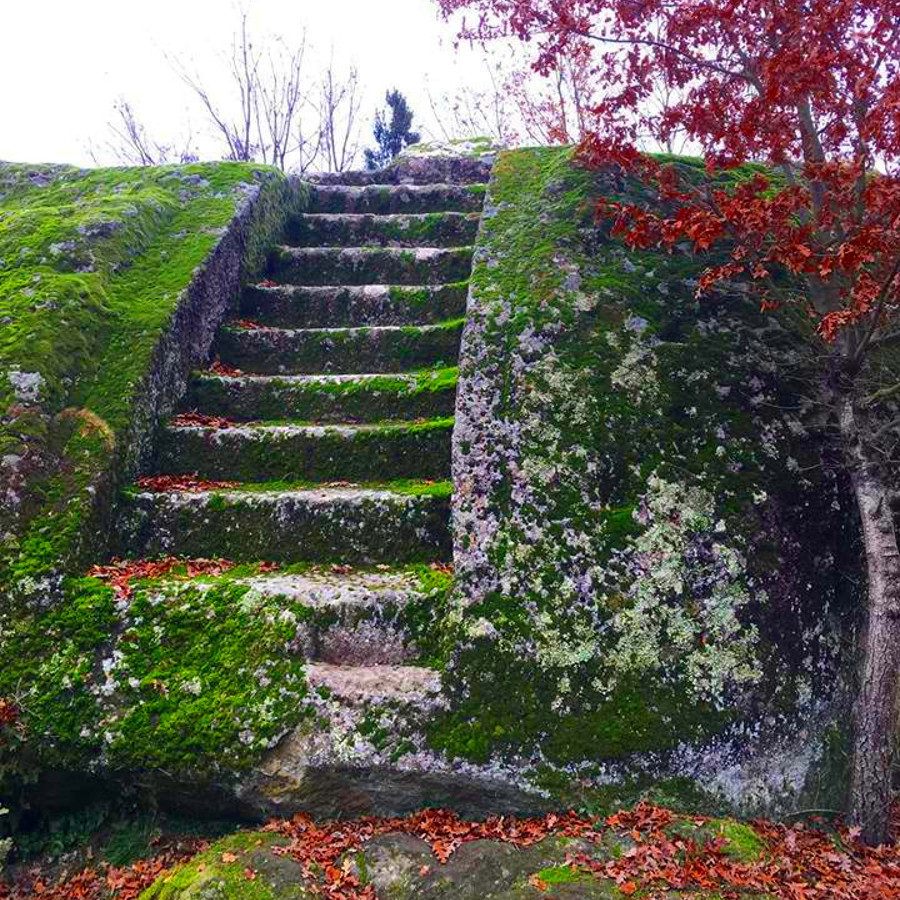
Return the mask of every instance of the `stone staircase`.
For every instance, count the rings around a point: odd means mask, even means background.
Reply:
[[[449,183],[390,183],[390,173],[356,173],[326,177],[312,186],[308,212],[289,221],[282,245],[272,249],[263,281],[244,290],[239,313],[221,327],[215,349],[216,365],[194,376],[180,414],[163,429],[154,473],[231,483],[197,490],[133,489],[124,497],[119,553],[132,559],[165,555],[280,564],[284,570],[255,575],[247,581],[259,593],[291,599],[328,614],[304,633],[301,650],[307,657],[307,682],[332,720],[378,708],[408,706],[423,714],[439,700],[440,674],[420,664],[401,610],[427,600],[427,592],[411,573],[411,565],[450,563],[451,443],[459,351],[472,257],[489,167],[453,162],[443,167]],[[334,771],[336,735],[292,735],[263,768],[281,777],[296,761]],[[403,809],[402,805],[361,803],[356,811]],[[388,798],[388,783],[378,788]]]

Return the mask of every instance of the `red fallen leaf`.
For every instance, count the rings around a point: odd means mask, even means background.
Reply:
[[[218,481],[203,479],[194,474],[187,475],[172,475],[142,476],[137,481],[137,486],[142,489],[157,492],[179,491],[184,492],[200,492],[235,488],[239,486],[239,482],[229,481]]]
[[[636,883],[632,881],[628,881],[623,884],[619,886],[619,891],[627,896],[630,896],[637,892],[638,887]]]
[[[265,326],[253,320],[247,319],[239,319],[234,321],[230,324],[243,330],[262,331],[267,331],[276,330],[271,326]]]
[[[234,567],[235,563],[224,559],[185,559],[173,557],[168,557],[158,560],[138,560],[134,561],[114,560],[110,565],[93,567],[86,573],[90,577],[94,577],[107,582],[112,586],[117,596],[122,599],[129,599],[133,593],[132,582],[136,580],[162,577],[171,574],[174,569],[185,565],[187,572],[185,577],[191,578],[201,575],[210,575],[217,576]]]
[[[242,424],[228,417],[216,416],[200,413],[196,411],[189,411],[187,412],[179,413],[170,420],[170,424],[175,427],[192,427],[223,428],[234,427]]]
[[[20,710],[17,704],[6,699],[0,698],[0,726],[11,726],[18,723],[20,715]]]
[[[247,867],[244,871],[244,875],[247,880],[254,881],[257,877],[257,873],[253,870]]]
[[[208,371],[213,374],[231,377],[239,377],[244,374],[242,370],[223,364],[217,356],[211,364]]]
[[[420,877],[426,877],[430,872],[432,868],[428,865],[421,865],[419,872]]]
[[[257,284],[257,287],[268,288],[278,287],[278,284],[276,282],[267,279],[262,281]]]

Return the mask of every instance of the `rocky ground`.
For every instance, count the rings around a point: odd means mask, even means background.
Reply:
[[[682,815],[646,803],[605,817],[563,813],[528,819],[501,817],[470,823],[449,812],[430,810],[400,819],[369,818],[318,823],[303,815],[272,821],[261,829],[236,832],[213,841],[195,835],[146,833],[142,858],[123,866],[109,865],[109,852],[91,840],[69,852],[20,863],[0,887],[2,900],[138,900],[309,900],[320,897],[335,900],[582,900],[625,897],[710,900],[742,898],[889,900],[900,896],[900,855],[897,847],[865,848],[856,842],[854,831],[817,818],[788,825]]]

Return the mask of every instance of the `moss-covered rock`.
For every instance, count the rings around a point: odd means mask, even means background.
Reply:
[[[287,842],[275,835],[251,832],[238,834],[221,840],[186,864],[164,875],[152,886],[141,894],[140,900],[307,900],[315,894],[306,890],[302,866],[290,857],[272,851]]]
[[[7,600],[16,597],[40,603],[58,595],[63,573],[76,571],[104,549],[114,485],[146,459],[157,423],[180,398],[188,373],[205,357],[224,311],[235,304],[243,278],[259,270],[266,250],[291,210],[303,204],[304,192],[270,168],[230,163],[153,168],[80,170],[68,167],[31,166],[0,163],[0,318],[5,336],[0,351],[0,494],[0,589]]]
[[[565,148],[502,153],[495,167],[476,253],[461,355],[454,448],[454,531],[460,641],[451,676],[455,707],[433,734],[434,745],[472,760],[527,754],[540,764],[578,767],[608,780],[685,775],[738,805],[762,807],[802,791],[823,746],[822,720],[832,711],[855,601],[852,585],[841,575],[854,566],[840,487],[805,428],[801,387],[804,360],[794,357],[777,316],[760,314],[739,291],[696,300],[697,273],[711,260],[627,251],[593,221],[598,198],[654,202],[638,185],[578,169]],[[787,360],[797,380],[775,377]],[[676,161],[690,175],[694,162]]]

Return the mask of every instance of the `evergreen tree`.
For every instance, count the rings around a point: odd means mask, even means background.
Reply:
[[[387,166],[405,147],[420,142],[420,133],[412,131],[413,113],[404,95],[396,90],[386,92],[387,109],[377,110],[373,131],[377,145],[376,149],[365,149],[366,168],[372,170]]]

